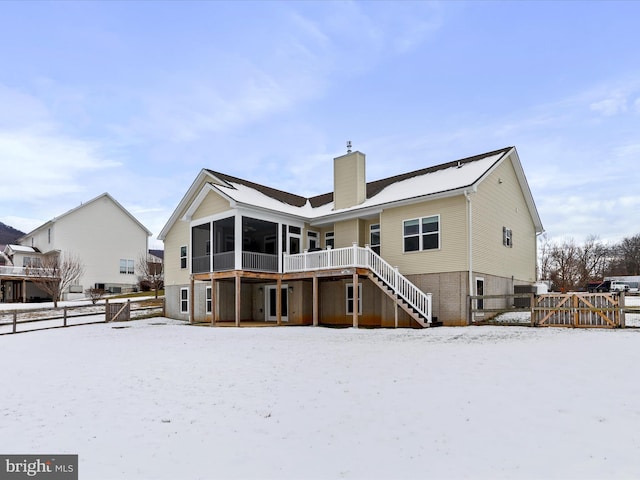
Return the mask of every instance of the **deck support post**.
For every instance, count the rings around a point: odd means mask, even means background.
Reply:
[[[192,324],[194,323],[194,309],[195,303],[194,299],[195,293],[195,280],[193,276],[193,274],[190,279],[189,298],[189,323]]]
[[[398,312],[399,306],[396,299],[396,301],[394,304],[394,327],[397,328],[398,328]]]
[[[214,327],[216,326],[216,313],[218,300],[216,296],[216,290],[218,286],[212,272],[211,275],[211,326]]]
[[[241,278],[239,273],[236,273],[235,280],[235,323],[236,327],[240,327],[241,309]]]
[[[280,275],[278,275],[276,283],[276,313],[277,325],[280,326],[282,325],[282,279]]]
[[[318,326],[318,322],[319,320],[318,315],[319,311],[318,306],[318,277],[314,274],[312,279],[313,301],[313,326]]]
[[[354,269],[352,283],[353,281],[353,328],[358,328],[359,301],[358,274],[357,269]]]

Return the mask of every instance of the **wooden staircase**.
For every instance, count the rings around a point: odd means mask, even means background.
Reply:
[[[437,317],[427,318],[422,315],[399,295],[395,293],[392,289],[372,271],[370,269],[368,276],[369,279],[400,308],[404,311],[419,325],[424,328],[437,326],[441,326],[443,323],[437,321]]]
[[[438,322],[431,315],[432,299],[430,293],[425,293],[399,272],[398,268],[392,266],[367,246],[363,248],[354,243],[352,247],[347,247],[310,252],[306,251],[302,254],[284,255],[284,272],[288,273],[345,268],[363,268],[368,270],[368,277],[400,307],[414,319],[419,326],[426,327],[435,326]]]

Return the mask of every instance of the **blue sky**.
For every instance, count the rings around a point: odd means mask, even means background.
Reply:
[[[322,194],[332,190],[332,158],[345,153],[345,141],[367,154],[367,177],[369,181],[512,145],[516,145],[549,238],[581,240],[591,233],[610,243],[640,233],[640,2],[128,2],[0,2],[0,220],[25,232],[107,191],[157,236],[200,169],[209,168],[302,195]]]

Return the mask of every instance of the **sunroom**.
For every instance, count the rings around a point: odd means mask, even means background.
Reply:
[[[197,274],[235,270],[282,273],[282,253],[296,254],[301,252],[303,224],[299,222],[286,222],[276,219],[257,218],[253,215],[246,215],[239,212],[231,212],[203,223],[191,224],[191,272]]]

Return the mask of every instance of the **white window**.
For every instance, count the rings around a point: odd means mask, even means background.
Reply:
[[[319,236],[318,232],[312,231],[307,231],[307,235],[308,243],[307,247],[309,251],[315,250],[315,249],[319,248]]]
[[[325,248],[334,248],[334,232],[332,231],[330,232],[326,232],[325,235]]]
[[[354,297],[354,290],[353,283],[348,283],[350,284],[346,284],[346,315],[353,315]],[[362,315],[362,284],[358,282],[358,315]]]
[[[375,252],[376,254],[380,255],[380,224],[370,224],[370,246],[371,250]]]
[[[206,313],[211,313],[212,311],[212,287],[207,285],[206,290]]]
[[[128,259],[120,259],[120,273],[123,274],[134,274],[134,260]]]
[[[503,227],[503,245],[511,249],[513,245],[512,230],[506,227]]]
[[[180,249],[180,268],[182,269],[186,269],[187,267],[187,246],[181,246]]]
[[[425,217],[415,219],[405,220],[403,224],[404,252],[438,249],[440,248],[440,215]]]
[[[189,289],[187,288],[181,288],[180,291],[180,312],[183,313],[188,313],[189,311]]]

